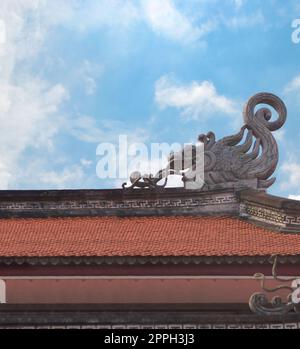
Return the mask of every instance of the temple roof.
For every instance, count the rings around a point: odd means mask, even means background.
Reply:
[[[32,219],[3,219],[0,224],[0,256],[5,257],[49,257],[54,256],[61,257],[84,256],[88,257],[99,256],[105,257],[130,256],[254,256],[285,255],[298,255],[300,250],[300,235],[273,232],[233,217],[178,217],[91,217]]]
[[[199,258],[237,257],[242,258],[260,257],[264,258],[274,254],[282,256],[295,257],[300,261],[300,202],[267,194],[266,189],[276,181],[272,176],[278,162],[278,148],[272,132],[280,128],[286,122],[286,109],[284,103],[276,96],[266,93],[260,93],[250,98],[244,109],[244,118],[245,124],[238,133],[217,141],[214,132],[199,136],[199,141],[203,143],[202,156],[198,158],[197,146],[192,147],[189,172],[184,171],[185,162],[181,156],[188,156],[185,147],[180,153],[170,153],[168,166],[156,174],[141,175],[137,170],[130,177],[131,185],[123,184],[122,189],[100,190],[66,190],[58,191],[50,190],[0,191],[0,260],[9,263],[9,258],[18,259],[18,263],[22,263],[21,258],[118,258],[145,257],[152,261],[156,258],[189,258],[199,262]],[[185,188],[166,188],[169,175],[181,174]],[[255,109],[261,103],[271,105],[279,115],[276,121],[270,121],[273,113],[267,108]],[[202,161],[203,176],[198,177],[198,161]]]

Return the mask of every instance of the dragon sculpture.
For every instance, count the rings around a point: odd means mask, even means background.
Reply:
[[[237,187],[241,182],[245,186],[257,189],[266,189],[274,183],[275,178],[270,178],[275,171],[278,161],[278,149],[277,144],[272,132],[281,128],[285,124],[287,113],[285,105],[281,99],[273,94],[269,93],[259,93],[249,99],[244,108],[243,116],[244,120],[244,125],[238,133],[234,135],[226,137],[217,141],[214,133],[201,134],[198,139],[203,148],[204,174],[202,190],[223,187]],[[184,147],[180,152],[170,154],[166,168],[162,169],[155,175],[146,175],[142,176],[140,172],[135,172],[130,175],[130,186],[126,187],[126,183],[122,184],[124,189],[143,188],[148,188],[152,189],[163,188],[166,186],[169,175],[181,175],[184,182],[186,183],[195,181],[195,177],[186,174],[195,173],[197,157],[197,145]],[[272,107],[278,114],[276,121],[271,121],[272,113],[271,109],[263,106],[258,109],[256,107],[262,104]],[[190,168],[185,168],[186,158],[186,153],[190,158]],[[241,141],[245,138],[244,142]]]

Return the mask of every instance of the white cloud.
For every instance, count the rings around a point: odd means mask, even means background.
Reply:
[[[40,54],[45,37],[39,30],[41,24],[38,17],[38,9],[40,2],[36,0],[2,0],[0,4],[0,17],[5,22],[6,30],[6,42],[0,46],[0,120],[1,124],[0,135],[0,188],[5,189],[18,186],[23,180],[26,172],[32,162],[35,161],[34,156],[47,157],[52,161],[51,154],[54,150],[54,139],[63,124],[66,117],[61,111],[61,107],[69,97],[67,89],[60,83],[51,84],[45,80],[37,77],[32,73],[33,61]],[[39,172],[33,171],[29,177],[33,187],[39,180]]]
[[[281,142],[285,140],[286,132],[286,130],[285,129],[282,129],[278,130],[274,132],[273,131],[273,135],[277,141],[277,142]]]
[[[0,44],[5,44],[6,40],[6,26],[5,22],[1,19],[0,20]]]
[[[265,17],[261,11],[256,12],[252,14],[240,15],[232,16],[234,17],[223,18],[223,21],[226,26],[233,29],[247,28],[259,25],[266,23]]]
[[[79,188],[81,187],[83,182],[87,179],[84,171],[82,167],[78,165],[74,165],[70,167],[66,167],[58,172],[53,170],[49,171],[42,171],[39,173],[40,181],[39,181],[41,185],[49,186],[54,187],[58,189],[65,189],[75,187],[77,182]]]
[[[280,171],[282,174],[281,190],[297,189],[300,189],[299,183],[300,185],[300,164],[292,159],[293,160],[287,161],[280,167]]]
[[[232,0],[236,8],[239,9],[244,5],[245,1],[246,0]]]
[[[146,21],[153,30],[154,32],[167,38],[176,41],[183,43],[192,43],[197,41],[215,28],[214,23],[210,22],[205,23],[200,27],[195,25],[181,12],[176,8],[172,0],[142,0],[141,2],[143,6]]]
[[[109,142],[115,144],[118,140],[119,135],[127,135],[129,143],[138,142],[143,141],[144,142],[148,139],[149,135],[146,129],[140,128],[131,128],[124,123],[107,119],[103,119],[99,121],[92,117],[86,115],[82,115],[67,121],[65,126],[69,133],[79,140],[84,142],[91,143]]]
[[[83,167],[89,167],[94,163],[92,162],[94,161],[90,160],[83,158],[82,158],[81,157],[80,162]]]
[[[10,11],[12,9],[11,2],[16,4],[13,9],[18,8],[23,11],[25,7],[35,11],[34,22],[37,36],[43,37],[47,32],[49,28],[63,26],[82,33],[99,28],[104,26],[109,27],[126,27],[138,21],[141,15],[138,6],[131,0],[69,0],[7,0],[2,0],[4,3],[4,7],[9,7]]]
[[[84,142],[93,143],[97,143],[103,140],[103,136],[105,135],[105,131],[104,130],[97,127],[97,125],[96,121],[93,117],[87,116],[81,116],[70,122],[65,126],[69,128],[69,132],[75,137],[80,140]]]
[[[52,153],[45,153],[44,158],[39,151],[37,156],[25,156],[23,161],[25,165],[22,166],[21,171],[17,171],[15,172],[10,184],[16,189],[67,189],[90,188],[94,186],[97,180],[92,167],[93,161],[85,159],[72,159],[62,152],[56,151]]]
[[[141,22],[145,22],[157,35],[161,35],[168,39],[187,44],[195,42],[215,28],[214,21],[209,20],[200,25],[196,25],[190,21],[189,17],[177,8],[172,0],[141,0],[137,1],[127,0],[87,0],[83,1],[69,0],[47,0],[39,4],[39,20],[43,23],[43,27],[62,25],[83,33],[93,29],[104,27],[120,30]],[[43,33],[42,27],[40,32]]]
[[[83,87],[85,94],[89,96],[93,95],[96,93],[98,86],[97,80],[98,80],[100,76],[104,69],[102,65],[94,63],[86,59],[81,64],[77,72],[73,72],[71,82],[72,82],[72,86],[76,86],[78,84]]]
[[[86,0],[76,5],[76,1],[71,1],[73,5],[73,17],[71,22],[71,26],[76,25],[82,31],[88,30],[91,28],[98,28],[103,26],[123,28],[131,25],[140,20],[140,13],[139,8],[132,0]],[[62,0],[58,0],[59,5]]]
[[[288,198],[293,200],[297,200],[300,201],[300,195],[289,195],[289,197]]]
[[[294,93],[300,93],[300,75],[298,75],[289,82],[285,88],[284,91],[285,94]]]
[[[112,0],[95,1],[59,0],[0,0],[0,19],[5,25],[6,42],[0,45],[0,119],[1,123],[0,136],[0,188],[5,189],[18,186],[22,183],[28,187],[31,182],[34,187],[41,186],[60,187],[64,185],[68,186],[79,182],[74,179],[83,179],[82,175],[87,164],[73,165],[67,161],[60,163],[61,170],[52,170],[58,154],[62,156],[62,151],[55,146],[55,137],[64,132],[71,133],[77,132],[77,138],[87,142],[94,141],[105,134],[104,130],[100,131],[96,126],[95,118],[73,118],[64,111],[64,103],[69,97],[69,90],[61,83],[50,83],[44,79],[37,78],[33,72],[35,68],[35,63],[45,46],[51,29],[65,26],[79,32],[105,25],[111,25],[117,27],[131,23],[135,17],[133,5],[130,1]],[[80,83],[87,95],[93,95],[97,88],[97,77],[102,73],[102,66],[89,61],[85,60],[74,74],[77,82],[71,82],[72,87]],[[47,165],[35,157],[41,159],[48,158]]]
[[[34,148],[38,148],[45,153],[53,148],[53,138],[57,133],[61,124],[61,116],[59,112],[59,108],[64,101],[68,98],[68,93],[62,85],[49,86],[45,81],[29,78],[16,85],[12,84],[4,85],[0,83],[0,120],[1,124],[0,137],[0,151],[2,172],[6,173],[0,184],[0,188],[7,188],[15,176],[16,172],[20,171],[19,166],[27,166],[21,160],[22,153],[30,147]]]
[[[197,82],[195,81],[189,84],[181,84],[177,82],[171,77],[167,76],[163,76],[156,82],[155,91],[155,100],[161,108],[173,107],[181,110],[184,117],[190,119],[204,119],[208,118],[215,113],[222,113],[230,116],[234,116],[239,112],[234,101],[218,93],[213,83],[208,81]]]

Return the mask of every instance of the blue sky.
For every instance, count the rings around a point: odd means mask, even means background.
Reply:
[[[97,156],[95,151],[100,142],[117,142],[119,134],[128,134],[131,142],[195,142],[199,134],[213,130],[219,138],[236,132],[242,124],[242,108],[248,97],[258,92],[265,91],[277,94],[285,101],[289,114],[283,130],[276,134],[280,149],[280,162],[276,174],[277,180],[269,192],[279,195],[300,197],[300,130],[299,126],[300,103],[300,46],[291,41],[293,20],[300,17],[300,1],[260,0],[60,0],[0,0],[0,22],[5,23],[6,40],[0,44],[0,185],[0,189],[81,188],[103,188],[120,186],[120,181],[99,179],[96,174]]]

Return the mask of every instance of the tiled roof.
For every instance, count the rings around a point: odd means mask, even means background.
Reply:
[[[115,217],[88,217],[84,218],[59,218],[37,219],[0,219],[0,257],[23,257],[98,256],[261,256],[274,254],[287,255],[300,255],[300,235],[272,232],[235,218],[229,217],[146,217],[121,218]]]

